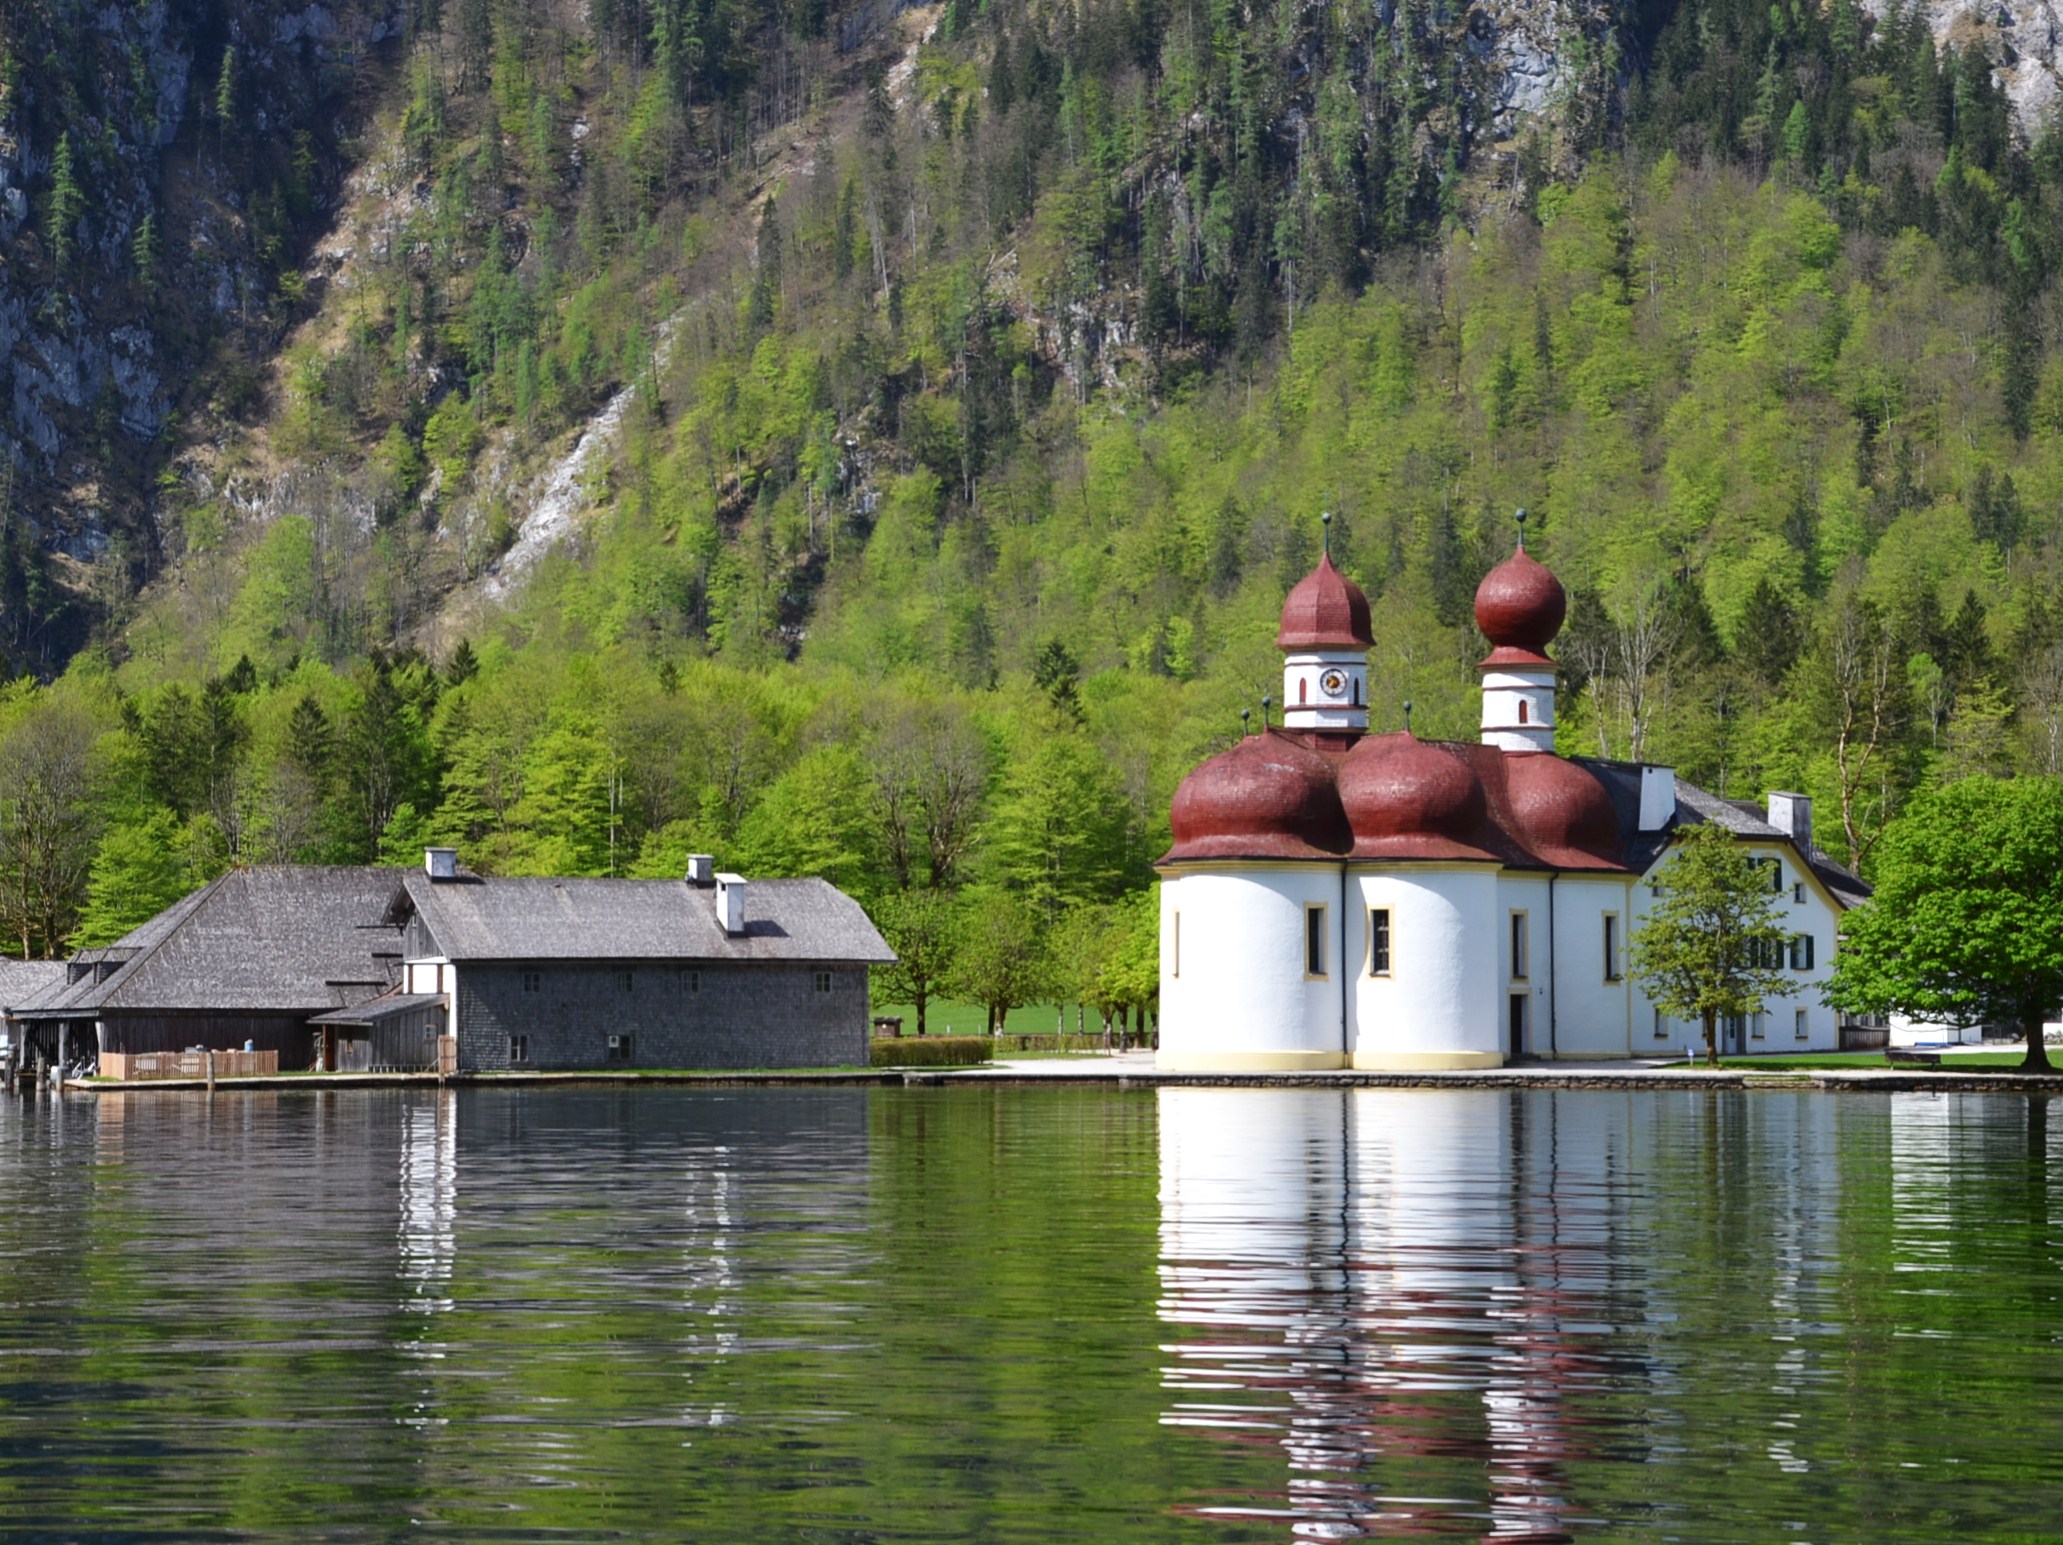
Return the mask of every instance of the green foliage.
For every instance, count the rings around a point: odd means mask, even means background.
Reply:
[[[45,231],[52,262],[60,269],[69,264],[75,252],[79,221],[84,209],[84,195],[77,179],[70,132],[61,133],[50,157],[50,186],[46,202]]]
[[[1653,877],[1657,899],[1630,939],[1629,960],[1633,976],[1663,1014],[1703,1021],[1709,1064],[1718,1064],[1716,1025],[1720,1016],[1742,1016],[1759,1012],[1766,997],[1782,992],[1790,983],[1781,966],[1781,952],[1786,942],[1764,871],[1723,827],[1707,823],[1688,830]]]
[[[953,996],[982,1005],[987,1012],[989,1033],[994,1034],[1011,1010],[1039,999],[1051,985],[1051,962],[1044,945],[1037,914],[1023,899],[1006,891],[986,889],[970,893],[965,903],[946,989]]]
[[[149,812],[140,822],[110,827],[101,839],[93,857],[83,910],[69,945],[73,948],[91,948],[111,944],[183,897],[198,883],[189,869],[182,825],[171,811],[161,808]]]
[[[871,1066],[878,1067],[971,1066],[988,1062],[992,1056],[993,1042],[989,1037],[960,1036],[917,1039],[899,1037],[874,1039],[871,1043],[870,1054]]]
[[[871,978],[873,994],[880,1001],[909,1003],[916,1011],[915,1035],[926,1035],[928,1006],[952,968],[959,921],[953,900],[933,890],[891,892],[878,900],[872,910],[873,920],[897,958],[893,964],[875,968]]]
[[[2041,1026],[2063,1000],[2063,939],[2055,926],[2063,900],[2063,779],[1970,777],[1941,787],[1918,799],[1887,831],[1876,862],[1874,895],[1869,905],[1847,916],[1828,1000],[1849,1011],[1899,1014],[1956,1025],[2009,1024],[2028,1035],[2027,1068],[2047,1067]]]

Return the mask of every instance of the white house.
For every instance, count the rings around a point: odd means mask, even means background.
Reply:
[[[1162,876],[1160,1067],[1185,1071],[1488,1068],[1518,1057],[1602,1060],[1680,1048],[1700,1030],[1662,1018],[1626,973],[1627,940],[1654,898],[1648,879],[1685,826],[1717,821],[1764,860],[1792,931],[1785,960],[1796,986],[1750,1021],[1726,1026],[1725,1050],[1833,1050],[1840,1044],[1836,1012],[1821,1002],[1840,914],[1868,890],[1813,846],[1809,798],[1773,792],[1764,808],[1733,803],[1681,782],[1669,768],[1555,754],[1555,662],[1545,653],[1565,618],[1565,591],[1520,540],[1517,550],[1480,584],[1475,619],[1493,647],[1484,661],[1481,742],[1455,743],[1368,732],[1366,657],[1373,638],[1366,596],[1325,557],[1288,595],[1276,644],[1285,652],[1284,721],[1202,763],[1181,784],[1172,807],[1173,845],[1157,866]]]

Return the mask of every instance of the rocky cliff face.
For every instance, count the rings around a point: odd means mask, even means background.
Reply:
[[[11,554],[43,552],[56,583],[34,586],[11,574],[0,592],[0,652],[32,665],[65,648],[64,594],[80,577],[70,564],[104,558],[143,570],[156,538],[143,517],[157,450],[203,380],[232,417],[255,376],[244,359],[259,355],[303,295],[294,267],[302,237],[317,224],[341,163],[350,103],[379,44],[403,23],[395,0],[140,0],[0,0],[0,493],[0,518]]]
[[[2032,134],[2056,107],[2063,92],[2063,7],[2051,0],[1905,0],[1905,9],[1926,16],[1938,44],[1982,48],[1993,61],[2013,103],[2023,130]],[[1869,11],[1881,19],[1891,12],[1893,0],[1864,0]]]

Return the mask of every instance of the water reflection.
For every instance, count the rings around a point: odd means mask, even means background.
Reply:
[[[399,1169],[398,1269],[404,1309],[427,1314],[447,1312],[453,1306],[448,1291],[456,1254],[457,1180],[457,1091],[441,1089],[425,1103],[411,1103],[401,1110]]]
[[[1825,1270],[1826,1188],[1838,1184],[1834,1102],[1771,1101],[1754,1110],[1755,1142],[1727,1129],[1745,1111],[1700,1099],[1674,1122],[1657,1119],[1654,1098],[1484,1091],[1295,1090],[1160,1090],[1160,1317],[1185,1334],[1164,1348],[1165,1424],[1206,1429],[1247,1451],[1273,1446],[1282,1455],[1283,1486],[1271,1495],[1197,1498],[1187,1505],[1203,1517],[1284,1520],[1294,1538],[1343,1540],[1372,1534],[1469,1533],[1509,1540],[1570,1540],[1598,1523],[1572,1487],[1571,1470],[1593,1460],[1643,1465],[1676,1443],[1665,1422],[1627,1421],[1611,1412],[1662,1407],[1688,1371],[1644,1331],[1675,1318],[1665,1283],[1634,1273],[1673,1225],[1651,1208],[1653,1176],[1690,1160],[1674,1184],[1698,1188],[1697,1158],[1773,1156],[1786,1181],[1761,1208],[1772,1269],[1761,1274],[1771,1332],[1797,1331],[1801,1289]]]

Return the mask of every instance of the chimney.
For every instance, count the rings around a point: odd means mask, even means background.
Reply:
[[[704,854],[691,854],[687,860],[686,881],[693,885],[706,888],[714,882],[714,855]]]
[[[1792,792],[1772,791],[1767,796],[1768,823],[1789,834],[1801,851],[1809,855],[1815,851],[1812,833],[1812,799],[1808,796]]]
[[[715,897],[717,918],[726,935],[742,935],[746,930],[744,902],[747,883],[743,877],[734,873],[720,873],[715,876]]]
[[[1658,832],[1666,829],[1674,818],[1676,807],[1676,780],[1673,768],[1648,765],[1642,765],[1641,772],[1638,830],[1642,832]]]
[[[457,849],[450,847],[426,847],[424,859],[425,872],[432,881],[445,881],[458,879]]]

